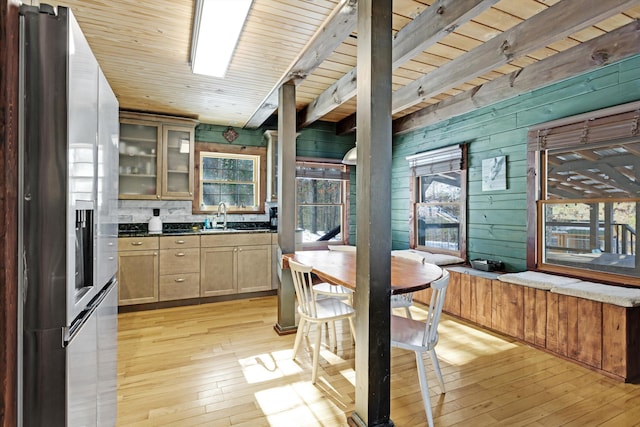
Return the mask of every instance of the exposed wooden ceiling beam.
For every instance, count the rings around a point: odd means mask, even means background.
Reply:
[[[509,62],[571,35],[582,29],[598,23],[639,3],[639,0],[563,0],[482,44],[476,48],[460,56],[394,92],[392,110],[395,113],[429,99],[439,94],[495,69]]]
[[[611,32],[573,47],[530,65],[523,69],[503,76],[470,90],[448,98],[406,116],[394,120],[394,134],[399,134],[430,125],[518,95],[600,67],[640,53],[640,22],[635,21]]]
[[[277,108],[278,104],[278,95],[280,86],[286,82],[303,80],[325,60],[353,31],[357,25],[357,0],[343,0],[310,40],[297,58],[267,96],[245,125],[248,128],[256,128],[262,125]]]
[[[426,9],[397,33],[393,41],[392,68],[395,69],[440,40],[452,32],[459,26],[467,22],[499,1],[497,0],[438,0]],[[356,95],[357,87],[357,68],[355,67],[328,88],[299,113],[298,123],[299,127],[307,126],[350,99]]]

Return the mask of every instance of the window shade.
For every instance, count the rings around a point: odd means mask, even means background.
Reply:
[[[414,176],[420,176],[451,171],[463,170],[463,157],[461,144],[412,155],[405,158],[408,162]]]
[[[528,132],[528,151],[577,149],[581,146],[591,145],[606,142],[610,143],[631,141],[640,138],[640,103],[636,102],[631,104],[627,104],[610,109],[602,110],[549,123],[533,128]]]
[[[296,178],[326,179],[349,180],[350,176],[347,166],[339,163],[334,163],[318,161],[296,161]]]

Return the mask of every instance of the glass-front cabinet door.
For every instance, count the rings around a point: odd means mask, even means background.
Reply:
[[[119,158],[119,188],[120,198],[141,199],[156,199],[160,197],[160,180],[158,175],[160,146],[160,126],[154,123],[132,122],[121,120],[120,127]]]
[[[198,121],[192,119],[121,111],[120,116],[119,169],[119,199],[146,199],[193,200],[194,142],[195,127]]]
[[[162,197],[174,199],[193,199],[194,142],[193,129],[176,126],[169,126],[163,125],[163,138],[164,142],[163,159],[164,168],[163,177],[163,186]]]

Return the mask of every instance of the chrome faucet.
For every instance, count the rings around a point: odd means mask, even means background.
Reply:
[[[223,229],[226,230],[227,226],[227,208],[225,203],[224,202],[220,202],[218,206],[218,209],[216,217],[216,227],[217,229],[217,224],[219,220],[221,215],[221,211],[222,211],[223,219]]]

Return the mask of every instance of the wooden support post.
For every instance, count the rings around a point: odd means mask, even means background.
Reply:
[[[282,253],[293,253],[295,249],[295,176],[296,148],[296,116],[295,85],[290,82],[281,86],[279,93],[278,135],[278,247],[278,254],[279,258],[278,265],[280,269],[280,285],[278,291],[278,320],[274,328],[278,334],[296,333],[295,316],[295,297],[293,283],[289,269],[282,270]]]
[[[358,144],[356,180],[357,190],[357,266],[355,302],[356,316],[356,342],[355,365],[356,374],[355,411],[349,418],[350,426],[393,426],[390,417],[390,339],[391,219],[391,128],[392,0],[365,0],[358,3],[357,92],[357,138]]]

